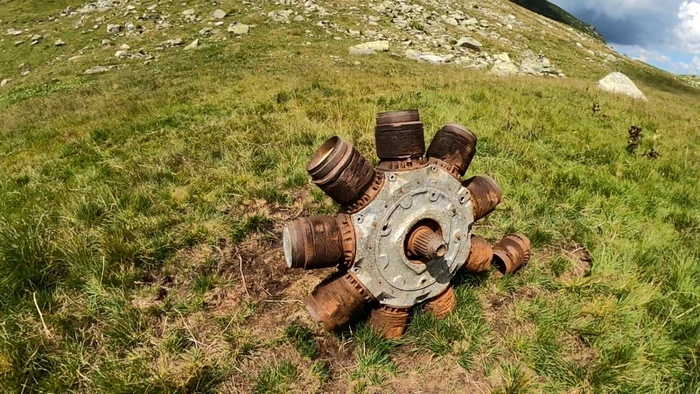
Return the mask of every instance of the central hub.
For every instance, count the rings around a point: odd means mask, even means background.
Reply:
[[[444,257],[450,246],[443,240],[441,228],[438,223],[430,219],[426,219],[418,223],[410,230],[404,246],[406,255],[411,262],[415,264],[425,264],[430,261]]]
[[[370,204],[352,216],[357,238],[361,243],[357,249],[352,271],[380,303],[397,307],[408,307],[429,298],[435,297],[445,291],[455,273],[467,260],[470,247],[469,234],[474,218],[469,192],[455,177],[433,165],[428,165],[407,171],[385,172],[385,185]]]

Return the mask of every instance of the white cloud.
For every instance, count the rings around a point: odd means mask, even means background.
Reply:
[[[694,54],[700,53],[700,3],[693,1],[683,1],[679,8],[678,14],[679,22],[676,27],[675,32],[679,39],[682,48]]]

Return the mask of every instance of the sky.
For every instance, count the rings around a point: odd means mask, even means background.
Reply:
[[[700,0],[549,0],[585,22],[593,25],[617,51],[655,66],[679,74],[693,74],[700,75]]]

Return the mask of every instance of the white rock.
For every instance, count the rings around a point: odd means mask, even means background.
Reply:
[[[108,45],[112,42],[111,41],[110,39],[103,39],[101,42],[102,47],[103,46]]]
[[[136,31],[136,26],[131,22],[127,22],[125,26],[127,31],[128,32],[132,32]]]
[[[187,45],[184,49],[185,50],[190,50],[195,49],[198,47],[199,43],[199,39],[195,39],[194,41]]]
[[[449,17],[445,19],[445,23],[446,23],[453,26],[458,26],[459,24],[459,23],[456,19],[452,17]]]
[[[122,44],[120,47],[121,50],[127,50],[131,49],[129,45],[127,44]]]
[[[0,81],[0,87],[4,87],[12,80],[8,79],[2,79],[4,80]]]
[[[296,16],[292,19],[297,22],[300,22],[305,20],[303,16],[299,15]]]
[[[641,90],[636,86],[632,80],[622,73],[618,72],[613,72],[599,81],[598,86],[599,89],[616,94],[626,95],[635,99],[640,99],[648,102],[648,100]]]
[[[170,46],[176,46],[181,45],[183,44],[183,40],[180,38],[174,38],[176,39],[171,39],[166,41],[166,44]]]
[[[122,59],[127,57],[128,55],[128,53],[124,50],[119,50],[115,52],[115,57]]]
[[[26,77],[26,76],[30,75],[31,71],[27,70],[25,72],[24,70],[21,74],[21,75]]]
[[[476,40],[471,37],[462,37],[456,44],[456,46],[461,47],[468,48],[477,51],[481,51],[482,45],[479,41]]]
[[[11,28],[7,30],[7,34],[11,36],[17,36],[22,34],[23,32],[22,30],[18,30],[13,28]]]
[[[32,42],[33,41],[37,41],[37,42],[41,40],[43,36],[36,34],[31,37]]]
[[[110,67],[100,66],[96,66],[89,69],[85,70],[84,75],[89,75],[102,73],[110,71]]]
[[[54,45],[58,47],[63,46],[67,43],[61,39],[57,39],[54,44]]]
[[[495,56],[495,60],[492,68],[490,71],[491,74],[501,76],[505,76],[516,75],[519,70],[517,66],[513,63],[507,53],[503,53]]]
[[[375,54],[376,52],[389,51],[389,42],[384,40],[375,41],[358,44],[350,47],[348,52],[352,55],[368,55]]]
[[[248,34],[250,30],[250,26],[245,24],[236,22],[236,23],[231,24],[227,29],[228,32],[237,35],[243,35]]]
[[[227,13],[219,8],[212,13],[212,17],[216,19],[222,19],[226,17],[227,15]]]
[[[204,27],[206,28],[202,28],[199,32],[200,35],[207,35],[211,34],[212,30],[212,28],[208,27]]]
[[[117,24],[108,24],[107,27],[107,33],[110,34],[116,34],[120,32],[121,30],[121,26]]]

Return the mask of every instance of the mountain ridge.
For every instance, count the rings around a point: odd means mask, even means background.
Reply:
[[[604,37],[596,30],[595,26],[587,24],[562,8],[546,0],[510,0],[510,1],[541,15],[553,20],[566,24],[599,40],[605,42]]]

